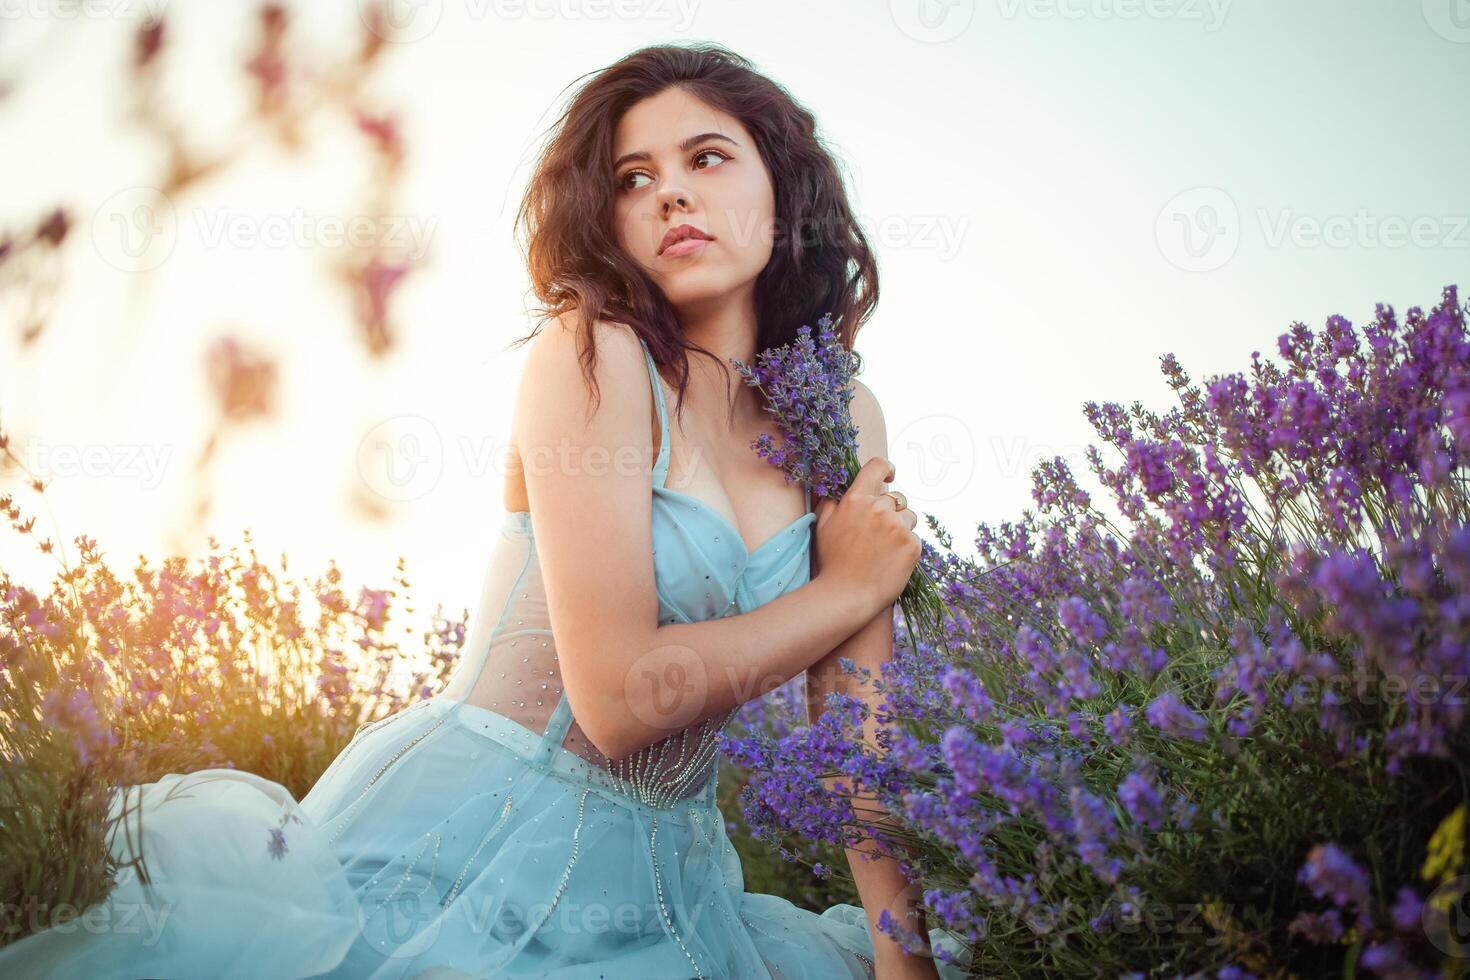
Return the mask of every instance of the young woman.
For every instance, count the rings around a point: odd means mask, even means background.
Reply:
[[[512,425],[517,462],[506,483],[504,519],[458,668],[443,692],[363,729],[297,806],[280,786],[250,774],[214,768],[142,786],[137,831],[117,846],[125,858],[141,840],[148,879],[126,872],[109,900],[110,924],[134,908],[139,930],[44,931],[0,952],[3,975],[676,978],[953,978],[962,970],[901,949],[875,927],[883,909],[903,919],[914,892],[891,859],[851,861],[863,903],[812,913],[775,896],[748,892],[716,800],[716,737],[738,706],[805,671],[813,715],[827,691],[845,687],[839,656],[875,669],[891,655],[893,605],[921,553],[915,517],[891,482],[882,414],[870,391],[857,383],[852,404],[865,465],[840,504],[799,493],[749,446],[771,424],[758,395],[727,367],[789,340],[830,310],[847,347],[877,301],[876,266],[808,112],[741,58],[715,45],[646,47],[596,74],[575,96],[543,152],[520,212],[533,284],[547,315],[528,352]]]

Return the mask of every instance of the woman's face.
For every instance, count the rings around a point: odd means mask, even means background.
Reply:
[[[716,109],[679,87],[671,87],[632,106],[621,118],[614,135],[615,233],[621,248],[651,275],[675,310],[724,298],[752,285],[771,257],[775,214],[774,193],[770,176],[749,133],[737,119]],[[714,240],[664,247],[668,231],[687,224]]]

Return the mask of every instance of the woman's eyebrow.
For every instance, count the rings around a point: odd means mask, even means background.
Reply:
[[[738,147],[739,145],[736,141],[720,133],[708,132],[689,137],[679,143],[680,151],[687,152],[697,144],[710,140],[719,140]],[[613,168],[615,170],[625,163],[633,161],[646,161],[651,159],[649,154],[643,150],[622,155],[614,161]]]

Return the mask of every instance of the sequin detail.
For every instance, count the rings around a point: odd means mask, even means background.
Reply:
[[[572,835],[572,846],[571,853],[550,903],[544,915],[530,931],[533,935],[547,921],[559,902],[578,857],[580,845],[580,832],[584,822],[586,801],[591,789],[583,789],[579,799],[577,823]]]
[[[389,758],[369,780],[359,795],[343,814],[338,819],[338,828],[329,836],[329,842],[334,843],[351,822],[351,817],[361,806],[371,789],[387,770],[415,745],[441,726],[448,716],[442,715],[430,727],[402,746]]]
[[[607,772],[619,789],[632,798],[658,809],[668,809],[700,790],[712,776],[713,763],[718,752],[718,737],[737,712],[733,709],[716,718],[711,718],[608,764]],[[691,731],[697,732],[691,740]]]
[[[695,970],[696,980],[706,980],[705,976],[675,928],[666,906],[662,891],[662,885],[656,846],[658,823],[656,815],[652,820],[650,836],[650,847],[655,880],[656,896],[662,918],[670,935],[674,938]]]
[[[503,808],[498,818],[491,828],[485,832],[476,848],[459,872],[450,889],[440,904],[445,907],[452,901],[458,892],[469,869],[485,845],[505,824],[511,811],[513,796],[507,795]]]
[[[374,906],[375,910],[387,905],[396,898],[432,843],[434,848],[433,859],[429,872],[425,877],[425,886],[411,896],[416,898],[424,894],[432,884],[437,865],[438,854],[443,836],[434,833],[431,837],[425,837],[422,848],[412,862],[408,864],[391,892]],[[379,943],[386,944],[388,939],[382,939]]]
[[[393,721],[404,717],[427,705],[429,700],[421,700],[407,708],[372,722],[366,722],[359,726],[346,748],[333,761],[333,765],[339,765],[346,757],[354,749],[368,736],[382,727]]]

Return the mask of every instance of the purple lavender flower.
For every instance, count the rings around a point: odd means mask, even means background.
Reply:
[[[1329,898],[1337,908],[1345,909],[1350,905],[1359,910],[1360,920],[1366,928],[1369,903],[1369,884],[1366,872],[1337,845],[1332,842],[1314,845],[1298,874],[1298,880],[1306,884],[1317,898]]]
[[[1163,825],[1165,818],[1165,808],[1160,796],[1150,780],[1140,772],[1130,772],[1118,786],[1118,795],[1129,815],[1136,821],[1155,831]]]
[[[1165,692],[1153,700],[1146,708],[1145,715],[1150,724],[1169,735],[1187,738],[1199,741],[1204,739],[1208,722],[1204,717],[1186,706],[1173,692]]]
[[[1391,912],[1391,917],[1395,928],[1402,932],[1413,933],[1422,928],[1423,900],[1413,888],[1405,886],[1398,890]]]
[[[1301,912],[1288,924],[1289,933],[1300,934],[1310,942],[1318,944],[1334,943],[1343,935],[1344,929],[1338,909],[1331,909],[1319,913]]]
[[[840,499],[859,472],[857,433],[849,408],[856,358],[839,340],[830,312],[818,320],[818,336],[814,342],[809,325],[800,325],[795,342],[761,352],[754,367],[734,358],[730,361],[745,381],[765,393],[781,440],[763,432],[751,445],[759,456],[781,469],[788,480],[808,483],[816,496]],[[921,558],[897,602],[907,620],[935,633],[940,629],[945,606],[935,579]]]
[[[1256,980],[1258,975],[1232,964],[1221,967],[1216,975],[1216,980]]]

